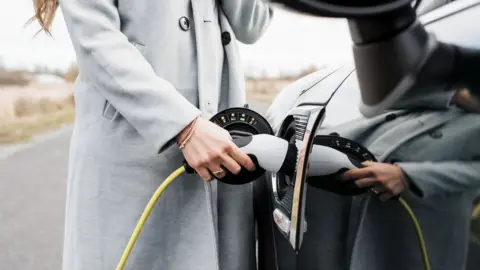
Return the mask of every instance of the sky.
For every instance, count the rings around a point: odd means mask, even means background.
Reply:
[[[293,73],[312,65],[319,67],[329,63],[341,61],[348,61],[352,59],[350,38],[346,21],[342,19],[331,19],[319,18],[298,14],[275,7],[275,14],[272,22],[265,34],[258,42],[252,45],[239,44],[241,56],[246,73],[253,76],[261,74],[273,76],[283,73]],[[0,9],[0,57],[4,65],[17,68],[30,67],[41,65],[56,69],[65,69],[75,61],[75,56],[61,12],[57,12],[52,31],[53,38],[43,33],[35,36],[39,26],[35,23],[25,26],[25,22],[33,15],[33,0],[0,0],[4,8]]]

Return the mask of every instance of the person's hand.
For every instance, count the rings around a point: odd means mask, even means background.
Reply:
[[[462,89],[458,91],[457,91],[452,98],[451,102],[461,108],[469,112],[471,112],[480,113],[480,102],[474,97],[473,97],[468,89]]]
[[[242,166],[251,171],[255,170],[255,165],[248,155],[244,153],[234,144],[228,131],[209,121],[199,117],[193,125],[196,125],[192,133],[188,134],[191,129],[191,124],[182,131],[177,137],[177,142],[180,143],[190,136],[187,141],[182,150],[184,156],[187,162],[198,174],[204,181],[209,181],[213,179],[212,173],[217,178],[223,178],[226,173],[223,169],[226,169],[234,174],[238,174]]]
[[[402,170],[399,166],[386,163],[372,162],[369,161],[362,163],[365,167],[364,168],[352,169],[343,174],[342,181],[355,181],[356,185],[361,188],[372,188],[373,191],[379,195],[380,200],[385,201],[402,193],[407,186],[405,176]]]

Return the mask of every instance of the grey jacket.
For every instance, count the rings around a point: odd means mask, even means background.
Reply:
[[[166,177],[182,164],[183,156],[174,143],[173,137],[198,114],[207,119],[221,109],[245,104],[244,78],[236,41],[252,43],[259,39],[268,26],[272,16],[272,9],[261,0],[221,0],[218,17],[213,13],[214,1],[191,0],[191,17],[184,1],[110,0],[59,0],[77,57],[80,73],[75,86],[76,118],[70,151],[63,262],[63,270],[109,270],[115,268],[141,214],[153,193]],[[171,184],[155,206],[129,258],[126,269],[146,270],[233,269],[255,269],[254,231],[251,186],[231,187],[214,183],[206,184],[199,177],[183,175]],[[221,35],[224,57],[221,91],[212,90],[212,74],[211,62],[218,52],[210,50],[213,34]],[[182,83],[193,76],[187,72],[192,68],[178,64],[179,57],[196,57],[186,62],[196,63],[198,81],[194,81],[195,89],[182,88]],[[188,45],[181,42],[187,32],[180,20],[184,16],[189,19],[191,29],[195,29],[195,38]],[[198,107],[191,103],[198,96]],[[213,197],[212,187],[218,191]]]

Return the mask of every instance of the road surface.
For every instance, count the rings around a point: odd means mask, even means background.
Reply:
[[[61,269],[61,264],[64,208],[67,170],[68,148],[71,131],[71,127],[67,127],[51,134],[41,136],[34,144],[20,147],[0,149],[0,269],[11,270],[54,270]],[[267,110],[268,104],[256,102],[250,102],[250,108],[263,114]]]

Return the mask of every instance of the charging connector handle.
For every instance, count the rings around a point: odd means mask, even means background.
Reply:
[[[296,146],[283,139],[272,135],[264,134],[255,135],[246,137],[240,137],[233,140],[242,152],[254,156],[257,160],[260,167],[267,171],[275,173],[276,172],[293,172],[295,168],[297,153]]]
[[[255,171],[251,172],[242,167],[241,172],[235,175],[227,171],[227,175],[217,180],[228,184],[239,185],[249,183],[260,177],[266,171],[274,173],[281,172],[290,175],[294,172],[296,163],[297,149],[294,145],[283,139],[269,134],[257,134],[259,135],[243,136],[233,138],[233,141],[242,152],[247,154],[252,160],[256,167]],[[184,161],[184,165],[187,173],[195,173],[195,170]]]

